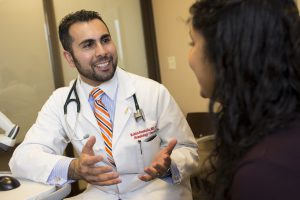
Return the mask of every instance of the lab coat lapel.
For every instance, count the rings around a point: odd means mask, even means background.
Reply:
[[[113,147],[119,140],[123,133],[123,130],[128,123],[128,121],[133,111],[133,105],[131,101],[132,96],[135,92],[132,81],[126,72],[120,69],[116,72],[118,72],[118,92],[116,102],[115,117],[114,121],[113,136]]]

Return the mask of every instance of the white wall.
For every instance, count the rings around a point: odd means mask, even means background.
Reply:
[[[52,92],[54,88],[52,74],[48,54],[48,49],[45,37],[44,26],[44,16],[42,2],[41,0],[28,0],[24,1],[18,0],[0,0],[0,28],[1,26],[0,48],[0,111],[21,127],[19,136],[17,138],[17,142],[21,141],[29,128],[35,121],[37,114],[43,104]]]
[[[200,97],[199,93],[200,89],[196,79],[192,71],[188,65],[188,56],[189,48],[188,44],[190,41],[189,32],[189,28],[186,22],[189,16],[189,8],[196,0],[152,0],[155,23],[158,50],[162,83],[165,84],[181,108],[184,113],[206,111],[208,110],[208,100]],[[170,69],[168,63],[168,57],[172,56],[176,57],[176,69]],[[297,0],[298,7],[300,4],[300,0]]]
[[[186,22],[189,16],[189,8],[195,0],[152,0],[156,32],[161,74],[162,82],[169,90],[185,114],[189,112],[207,111],[208,104],[208,100],[201,98],[199,93],[200,91],[199,86],[193,73],[188,64],[188,58],[189,47],[188,43],[191,41],[189,35],[189,28]],[[174,56],[176,59],[176,69],[169,69],[168,60],[169,56]]]

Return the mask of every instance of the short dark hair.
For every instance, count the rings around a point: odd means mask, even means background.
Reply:
[[[211,157],[211,161],[218,159],[214,166],[216,174],[215,187],[213,191],[214,199],[223,199],[231,184],[235,164],[249,149],[260,141],[265,136],[273,133],[275,129],[286,125],[296,117],[300,112],[300,22],[298,8],[293,0],[202,0],[193,4],[189,11],[192,15],[191,22],[193,29],[203,37],[205,42],[204,47],[206,56],[214,68],[215,74],[215,87],[210,102],[210,110],[216,125],[216,137],[217,145]],[[221,103],[220,109],[216,111],[217,102]]]
[[[90,21],[94,19],[98,19],[102,22],[104,23],[104,24],[107,28],[109,30],[106,24],[101,17],[98,12],[92,11],[83,10],[79,10],[79,11],[66,15],[61,21],[59,25],[59,38],[64,49],[67,51],[71,52],[71,48],[72,38],[69,33],[69,30],[70,26],[77,22],[86,22]]]

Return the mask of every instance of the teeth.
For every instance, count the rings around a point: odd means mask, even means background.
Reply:
[[[100,63],[95,66],[99,67],[106,67],[109,63],[110,62],[106,62],[104,63]]]

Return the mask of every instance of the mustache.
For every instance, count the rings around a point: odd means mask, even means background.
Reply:
[[[104,62],[108,62],[113,60],[113,56],[101,56],[97,57],[97,59],[92,63],[95,64]]]

